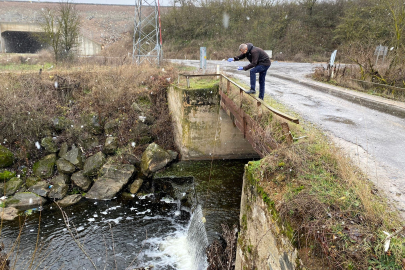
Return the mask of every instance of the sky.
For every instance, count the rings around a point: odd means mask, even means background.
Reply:
[[[135,5],[135,0],[73,0],[70,2],[75,3],[101,4],[124,5]],[[173,0],[159,0],[160,5],[162,6],[173,5]],[[62,1],[60,0],[48,0],[44,1],[38,0],[32,0],[32,2],[54,2],[58,3]],[[15,1],[16,2],[29,2],[31,1],[23,0],[8,0],[11,2]],[[154,3],[154,0],[143,0],[143,4],[148,3]]]

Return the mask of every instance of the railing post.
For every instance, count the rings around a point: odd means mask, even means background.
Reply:
[[[290,132],[290,130],[288,124],[289,123],[284,122],[282,123],[281,124],[282,128],[284,135],[285,133],[287,143],[290,144],[294,143],[293,142],[293,138]]]
[[[230,91],[230,82],[231,81],[227,80],[227,84],[226,91],[227,95]]]
[[[190,83],[189,76],[186,77],[187,83],[187,88],[190,88]]]
[[[258,101],[257,102],[258,115],[261,116],[262,114],[262,108],[261,103],[262,102]]]

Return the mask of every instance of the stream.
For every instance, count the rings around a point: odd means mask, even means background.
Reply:
[[[135,269],[141,267],[154,267],[150,269],[206,269],[205,245],[218,238],[222,232],[221,224],[239,224],[240,199],[244,166],[248,160],[215,160],[213,161],[185,161],[173,164],[164,171],[159,173],[154,177],[193,177],[195,204],[191,207],[182,207],[179,202],[168,197],[156,202],[152,193],[139,196],[120,196],[112,200],[94,201],[83,199],[78,203],[63,209],[65,216],[55,203],[45,205],[42,209],[27,212],[27,215],[13,221],[2,221],[1,240],[4,244],[6,253],[12,251],[10,258],[11,269],[96,269]]]

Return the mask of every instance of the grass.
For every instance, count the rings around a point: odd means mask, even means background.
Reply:
[[[190,85],[190,89],[207,89],[212,88],[219,83],[219,79],[215,79],[214,75],[213,77],[190,77],[189,80]],[[186,88],[187,86],[187,79],[183,76],[181,76],[179,86],[182,87]]]
[[[259,161],[249,164],[249,170],[253,176],[263,199],[271,209],[275,205],[283,223],[292,227],[295,232],[293,241],[300,250],[305,250],[312,245],[313,257],[319,257],[329,265],[330,269],[401,269],[405,253],[405,242],[404,235],[398,234],[392,242],[388,253],[383,251],[383,243],[386,236],[383,231],[392,232],[404,225],[397,213],[390,208],[383,195],[376,192],[373,186],[350,159],[346,158],[344,154],[332,144],[322,132],[305,123],[299,125],[290,125],[291,131],[298,137],[304,137],[293,144],[276,150]],[[304,261],[304,265],[311,265],[311,260]]]
[[[35,71],[39,72],[40,69],[46,70],[44,69],[50,69],[52,65],[51,63],[45,63],[44,65],[40,64],[16,64],[10,63],[12,64],[0,65],[0,72],[3,71],[8,71],[12,72],[19,71]]]

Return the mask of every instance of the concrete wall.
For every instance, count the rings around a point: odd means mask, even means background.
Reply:
[[[266,204],[258,193],[256,184],[252,180],[252,176],[247,169],[249,165],[245,165],[245,170],[241,201],[240,224],[240,231],[238,241],[235,269],[240,270],[260,269],[267,270],[288,270],[303,269],[301,261],[298,258],[298,252],[293,246],[290,239],[287,235],[292,236],[292,231],[289,231],[288,227],[278,224],[277,219],[277,213]]]
[[[229,117],[220,107],[220,99],[218,93],[218,86],[207,89],[183,89],[176,86],[171,86],[168,93],[168,101],[174,126],[175,140],[182,156],[182,160],[194,160],[211,159],[213,154],[215,159],[234,159],[253,158],[258,156],[249,143],[243,138],[243,134],[235,127]]]
[[[0,52],[4,53],[6,48],[5,47],[5,41],[1,34],[6,31],[13,32],[42,32],[42,28],[39,24],[29,23],[24,23],[4,22],[0,22]],[[90,39],[80,35],[78,42],[79,41],[78,55],[83,56],[87,56],[96,55],[101,52],[101,44],[96,43]]]
[[[83,56],[87,56],[96,55],[100,53],[101,51],[101,45],[83,36],[80,36],[79,38],[79,42],[78,55]]]

